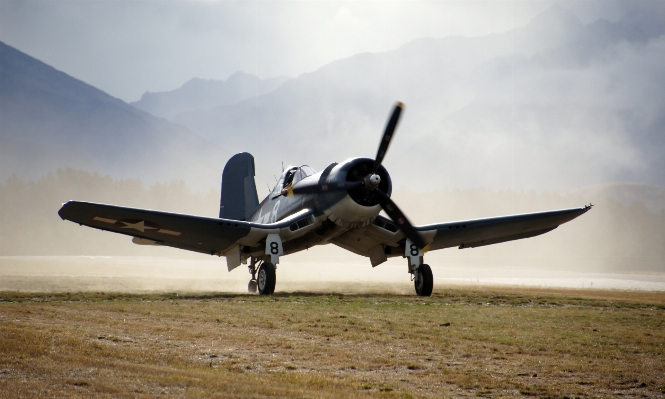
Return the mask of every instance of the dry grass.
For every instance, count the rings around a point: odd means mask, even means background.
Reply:
[[[657,293],[508,289],[448,289],[426,299],[411,296],[290,293],[267,297],[215,294],[206,295],[48,294],[0,293],[0,397],[144,397],[165,396],[188,397],[312,397],[377,397],[398,398],[482,396],[491,397],[535,396],[540,397],[663,397],[665,393],[665,293]]]

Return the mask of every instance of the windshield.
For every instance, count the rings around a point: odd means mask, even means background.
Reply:
[[[307,165],[302,165],[300,168],[305,177],[310,176],[316,174],[316,172],[314,169]]]

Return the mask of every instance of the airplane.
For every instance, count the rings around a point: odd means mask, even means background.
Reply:
[[[590,210],[592,204],[583,207],[542,212],[414,226],[391,198],[392,185],[390,176],[382,163],[395,132],[403,106],[399,101],[394,107],[385,129],[375,158],[352,158],[339,163],[332,163],[318,173],[307,165],[287,167],[270,194],[259,204],[255,181],[254,157],[245,151],[230,158],[223,171],[219,217],[214,218],[76,201],[65,202],[58,213],[62,219],[98,229],[131,236],[133,243],[143,245],[160,245],[225,257],[229,272],[243,264],[247,265],[251,277],[248,292],[269,295],[274,293],[276,282],[276,268],[282,256],[305,250],[318,245],[333,244],[369,259],[373,268],[393,257],[405,257],[417,296],[431,296],[433,289],[433,276],[430,266],[424,263],[425,252],[452,247],[473,248],[537,236],[548,232]],[[382,209],[389,218],[379,214]]]

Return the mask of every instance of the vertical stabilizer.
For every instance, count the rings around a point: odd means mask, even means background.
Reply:
[[[258,205],[258,197],[254,179],[255,173],[254,157],[251,154],[244,152],[235,155],[228,161],[223,171],[221,193],[220,210],[219,217],[223,218],[243,221],[247,220]]]

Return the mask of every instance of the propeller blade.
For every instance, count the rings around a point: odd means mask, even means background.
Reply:
[[[383,209],[386,213],[397,225],[399,229],[403,231],[408,238],[421,249],[425,248],[426,244],[420,234],[416,231],[414,227],[404,214],[390,198],[387,194],[377,188],[374,192],[382,199],[380,203]]]
[[[381,165],[383,159],[387,151],[399,120],[400,114],[404,106],[402,102],[397,102],[395,106],[392,114],[385,129],[375,160],[373,169],[372,174],[376,174]]]

